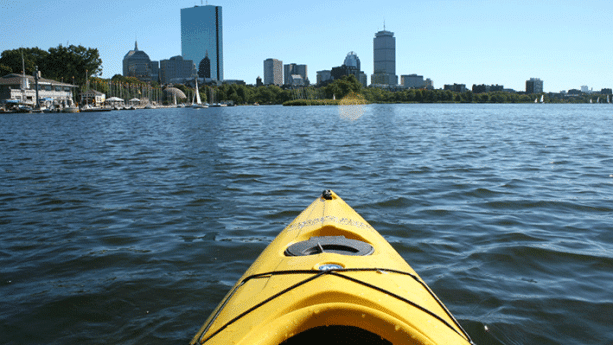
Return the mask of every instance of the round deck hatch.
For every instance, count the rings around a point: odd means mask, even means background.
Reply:
[[[303,256],[314,255],[324,253],[333,253],[345,255],[360,256],[365,256],[370,255],[374,252],[374,248],[369,244],[363,241],[348,239],[343,236],[321,236],[319,237],[313,237],[306,241],[296,243],[288,247],[285,252],[285,256]]]

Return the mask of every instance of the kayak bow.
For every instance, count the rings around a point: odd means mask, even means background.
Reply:
[[[191,344],[292,344],[337,342],[376,344],[473,344],[469,336],[443,304],[417,274],[380,234],[334,192],[327,190],[286,227],[261,254],[226,296],[193,339]]]

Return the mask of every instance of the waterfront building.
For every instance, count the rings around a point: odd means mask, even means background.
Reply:
[[[325,83],[332,81],[331,70],[324,70],[320,71],[317,71],[317,85],[321,85],[320,86]]]
[[[11,73],[0,78],[0,102],[5,103],[20,103],[32,106],[36,106],[36,85],[34,76]],[[39,77],[38,84],[38,96],[40,101],[49,105],[54,104],[72,104],[72,92],[78,86]]]
[[[530,78],[530,79],[526,81],[526,93],[529,94],[542,93],[543,91],[543,82],[541,79],[537,78]]]
[[[123,76],[128,77],[135,77],[140,80],[145,82],[154,81],[158,81],[159,73],[159,63],[156,61],[151,61],[148,55],[143,51],[138,49],[138,45],[136,41],[134,50],[130,50],[124,57],[123,62]]]
[[[503,91],[505,86],[496,84],[497,85],[484,85],[486,84],[477,85],[473,84],[472,88],[472,92],[475,93],[481,93],[490,92]]]
[[[284,65],[284,85],[293,85],[292,75],[300,75],[305,85],[309,85],[308,84],[307,65],[300,65],[293,63]]]
[[[214,80],[223,81],[223,39],[222,10],[222,6],[205,5],[207,6],[196,6],[189,8],[181,9],[181,39],[182,55],[185,60],[191,60],[199,64],[207,55],[207,51],[210,61],[210,78]]]
[[[283,85],[284,81],[283,76],[283,65],[282,61],[277,59],[270,58],[265,60],[264,61],[264,85],[275,85],[279,86]]]
[[[373,73],[371,77],[371,84],[378,85],[383,85],[394,86],[398,85],[398,77],[396,74],[396,69],[395,38],[393,33],[384,29],[384,30],[376,33],[373,42],[373,57],[374,64]]]
[[[425,88],[426,85],[423,76],[415,74],[412,74],[408,75],[401,75],[401,85],[407,88],[411,88],[418,89]]]
[[[425,88],[429,90],[433,90],[434,88],[434,84],[432,80],[433,79],[427,78],[426,79],[424,83],[425,83]]]
[[[80,95],[80,104],[83,105],[90,105],[95,107],[99,107],[103,105],[106,100],[106,94],[103,93],[93,89],[89,89],[89,90],[81,92]]]
[[[264,85],[262,81],[262,79],[259,75],[256,79],[256,87],[259,87]]]
[[[182,56],[178,55],[169,59],[160,61],[160,82],[163,84],[167,84],[173,82],[182,82],[181,80],[187,79],[191,79],[195,78],[197,74],[194,62],[191,60],[185,60]]]
[[[444,85],[444,90],[448,90],[450,91],[462,93],[467,91],[466,85],[464,84],[458,84],[454,83],[453,85],[449,84],[448,85]]]

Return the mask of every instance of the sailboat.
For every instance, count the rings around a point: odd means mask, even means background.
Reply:
[[[202,104],[201,99],[199,92],[198,84],[198,80],[196,77],[196,84],[195,82],[196,88],[195,92],[196,102],[191,106],[194,108],[198,108],[196,109],[203,108],[208,108],[208,106],[204,104]]]
[[[544,95],[541,95],[540,102],[540,103],[544,103]]]

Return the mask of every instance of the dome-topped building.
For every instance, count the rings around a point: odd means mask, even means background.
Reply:
[[[148,55],[143,51],[138,49],[138,45],[136,41],[134,50],[130,50],[124,57],[123,62],[123,76],[130,77],[135,77],[143,81],[150,81],[152,80],[157,81],[158,77],[158,71],[159,69],[157,61],[151,61]]]
[[[362,71],[361,70],[360,60],[355,52],[352,51],[347,54],[343,64],[344,65],[348,67],[353,67],[357,68],[358,71]]]
[[[359,82],[365,87],[367,86],[367,78],[364,72],[361,71],[361,67],[360,60],[355,52],[351,51],[347,55],[342,66],[332,68],[330,72],[330,78],[333,80],[337,80],[342,78],[343,76],[354,75]]]

